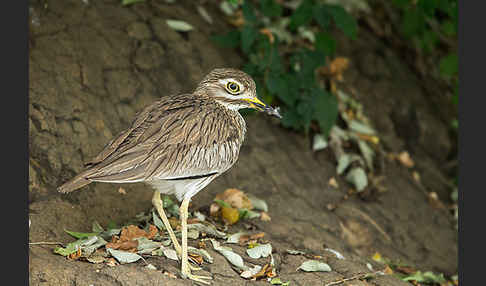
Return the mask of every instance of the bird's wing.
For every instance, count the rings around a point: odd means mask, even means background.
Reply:
[[[138,115],[129,129],[123,132],[110,142],[96,158],[90,162],[92,171],[87,179],[94,181],[113,182],[132,182],[162,179],[183,179],[189,177],[209,176],[229,168],[236,160],[242,139],[241,128],[245,129],[243,119],[229,116],[225,110],[216,106],[207,106],[208,102],[186,95],[159,101],[146,108]],[[244,125],[239,127],[235,123]]]

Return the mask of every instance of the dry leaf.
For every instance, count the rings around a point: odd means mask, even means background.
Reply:
[[[412,168],[414,166],[414,162],[411,158],[408,152],[406,151],[404,151],[399,154],[398,154],[397,158],[399,162],[403,165],[408,168]]]
[[[227,18],[227,21],[232,25],[236,27],[240,27],[244,25],[245,21],[244,19],[242,10],[238,10],[231,16]]]
[[[137,252],[138,242],[137,240],[131,240],[129,241],[123,241],[111,242],[107,243],[105,247],[107,248],[111,248],[117,250],[122,250],[132,252]]]
[[[421,179],[420,175],[417,171],[413,171],[412,175],[414,180],[418,183],[420,183]]]
[[[127,195],[126,194],[125,188],[124,190],[121,186],[118,190],[119,193],[123,195]]]
[[[192,253],[188,253],[188,259],[194,262],[199,265],[202,265],[203,261],[203,257],[200,255]]]
[[[433,208],[441,209],[445,208],[445,205],[440,201],[438,196],[436,192],[429,192],[428,195],[429,202]]]
[[[177,279],[177,276],[174,274],[170,272],[166,271],[164,271],[163,274],[171,278],[176,279]]]
[[[239,244],[242,245],[243,245],[250,241],[255,241],[259,239],[264,237],[265,233],[263,232],[259,232],[261,233],[251,234],[253,235],[247,234],[242,234],[239,238]]]
[[[226,224],[231,225],[235,223],[239,220],[239,213],[237,209],[230,207],[222,207],[221,214],[222,218],[225,223]]]
[[[271,221],[271,217],[265,212],[262,212],[260,218],[262,221]]]
[[[271,268],[270,264],[266,264],[261,268],[262,269],[251,277],[251,278],[256,280],[257,279],[269,277],[272,277],[270,276],[272,272],[272,266]]]
[[[210,216],[219,216],[219,212],[221,208],[221,206],[217,203],[212,203],[210,206]]]
[[[119,265],[119,263],[113,258],[109,258],[107,262],[106,261],[106,265],[113,267],[114,266]]]
[[[134,225],[130,225],[122,228],[120,236],[120,241],[127,241],[132,240],[136,238],[143,237],[145,237],[149,239],[153,238],[157,233],[157,229],[154,225],[150,225],[149,228],[149,233],[148,233]]]
[[[387,265],[383,271],[384,273],[389,275],[393,274],[393,270]]]
[[[271,44],[273,44],[275,39],[274,38],[273,34],[272,33],[269,29],[265,28],[261,28],[263,29],[260,29],[260,33],[268,37]]]
[[[172,217],[168,219],[171,226],[173,230],[177,230],[181,228],[181,226],[180,222],[177,218],[173,217]]]
[[[318,72],[324,75],[327,75],[335,78],[339,81],[343,81],[343,78],[342,73],[348,68],[349,64],[349,59],[344,57],[337,57],[327,66],[318,68]]]
[[[67,259],[76,260],[80,258],[82,253],[81,248],[78,248],[78,250],[76,252],[72,253],[67,256],[69,258]]]
[[[227,203],[231,206],[238,209],[244,208],[249,209],[253,209],[251,202],[245,193],[237,189],[227,189],[222,193],[216,195],[215,199],[220,200],[221,200]]]
[[[333,177],[331,177],[328,182],[329,185],[335,188],[339,188],[339,186],[335,178]]]

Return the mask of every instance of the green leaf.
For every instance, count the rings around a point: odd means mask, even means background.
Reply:
[[[252,46],[257,38],[259,34],[257,30],[249,25],[245,25],[242,30],[241,33],[241,47],[242,51],[246,54],[249,54]]]
[[[240,42],[240,32],[236,30],[233,30],[225,34],[219,35],[215,35],[210,37],[212,41],[216,43],[218,45],[225,48],[235,48],[239,46]]]
[[[76,232],[72,231],[64,230],[65,232],[78,239],[85,238],[97,235],[101,232],[86,233]]]
[[[328,29],[332,19],[332,15],[328,9],[328,5],[320,5],[320,6],[314,9],[313,16],[316,21],[324,30]]]
[[[231,205],[227,203],[222,200],[216,199],[214,199],[214,203],[215,202],[221,206],[222,207],[226,207],[231,208]]]
[[[424,30],[420,41],[421,47],[425,52],[432,52],[435,46],[438,41],[438,34],[430,30]]]
[[[291,109],[285,110],[282,113],[283,118],[281,120],[282,125],[287,128],[291,128],[298,131],[299,130],[303,127],[300,116],[295,108]]]
[[[239,217],[241,219],[252,219],[258,217],[260,217],[261,214],[245,208],[240,208],[242,209],[238,209]]]
[[[243,5],[242,6],[243,17],[244,17],[246,23],[253,25],[255,25],[257,21],[257,19],[256,15],[254,11],[254,8],[250,1],[244,1]]]
[[[441,284],[446,282],[446,280],[443,274],[442,273],[438,274],[436,274],[430,271],[424,272],[418,271],[407,277],[402,278],[402,280],[407,281],[412,281],[410,280],[416,281],[420,283],[436,283]]]
[[[313,10],[313,1],[311,0],[304,0],[297,8],[291,16],[289,26],[291,30],[295,30],[300,26],[308,24],[312,20]]]
[[[333,18],[336,25],[336,26],[344,32],[344,34],[353,39],[357,38],[356,37],[357,31],[357,25],[356,21],[343,7],[334,5],[327,5],[327,8],[329,12]]]
[[[335,123],[338,115],[338,108],[337,101],[336,97],[329,93],[321,89],[316,89],[314,89],[315,96],[317,96],[313,118],[317,120],[322,133],[327,137],[332,127]]]
[[[415,9],[408,9],[410,10],[406,10],[404,15],[402,19],[402,31],[406,37],[411,37],[418,34],[425,29],[425,18],[421,10]]]
[[[441,75],[447,77],[451,77],[457,74],[458,72],[458,57],[456,53],[452,53],[447,56],[441,59],[439,66],[439,68]]]
[[[125,6],[141,2],[143,2],[146,0],[122,0],[122,5]]]
[[[278,17],[281,15],[282,11],[282,7],[277,3],[273,0],[261,0],[260,3],[260,8],[263,14],[268,17]]]
[[[455,23],[449,20],[445,20],[441,25],[441,29],[446,36],[453,36],[457,34],[457,26],[454,24]]]
[[[410,2],[409,0],[393,0],[393,2],[397,7],[402,8],[406,7]]]
[[[315,48],[320,51],[321,51],[326,55],[332,56],[334,54],[336,47],[336,42],[333,37],[329,34],[324,32],[319,32],[316,36]]]
[[[435,11],[438,7],[439,3],[439,0],[418,0],[417,3],[417,7],[421,8],[424,12],[424,13],[430,17],[434,17],[435,15]]]

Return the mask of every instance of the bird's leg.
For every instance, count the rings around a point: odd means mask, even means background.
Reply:
[[[160,192],[156,190],[152,199],[152,202],[163,222],[165,227],[167,230],[169,234],[169,236],[179,257],[182,255],[182,250],[173,230],[166,215],[163,208],[163,203],[161,199]]]
[[[165,227],[167,230],[169,234],[169,236],[173,244],[179,258],[181,258],[182,254],[182,250],[168,219],[163,208],[163,203],[161,199],[160,192],[156,190],[152,199],[152,202],[163,222]],[[190,265],[191,270],[195,270],[196,271],[201,269],[201,268]]]
[[[188,261],[188,256],[187,233],[187,227],[188,209],[190,198],[184,198],[181,204],[180,211],[180,216],[182,228],[182,263],[181,270],[183,278],[188,278],[195,281],[205,284],[211,284],[207,281],[205,279],[209,280],[212,279],[211,277],[194,275],[191,272],[190,265]]]

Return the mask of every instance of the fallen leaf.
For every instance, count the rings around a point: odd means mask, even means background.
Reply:
[[[274,278],[269,282],[273,285],[277,285],[288,286],[290,283],[290,281],[284,282],[281,281],[281,278]]]
[[[240,242],[240,238],[245,235],[249,237],[249,235],[247,233],[243,232],[237,232],[239,233],[235,233],[228,236],[226,242],[229,243],[235,243],[235,244]]]
[[[360,134],[371,135],[375,135],[376,133],[376,131],[371,127],[367,125],[366,124],[353,119],[348,122],[349,128],[351,130],[355,132]]]
[[[418,183],[422,182],[421,181],[421,179],[420,175],[417,171],[413,171],[412,174],[414,180]]]
[[[261,233],[251,234],[253,235],[248,234],[244,234],[239,237],[239,239],[238,243],[241,245],[243,245],[250,241],[256,241],[261,238],[263,238],[265,234],[264,232],[259,232]]]
[[[240,219],[251,219],[256,218],[261,216],[261,214],[257,212],[245,208],[241,208],[239,209],[238,210]]]
[[[260,265],[256,265],[251,268],[247,270],[241,272],[240,275],[243,278],[247,279],[251,278],[260,271],[262,267]]]
[[[177,255],[177,253],[174,249],[168,248],[163,248],[162,251],[165,256],[166,257],[173,260],[178,261],[179,259]]]
[[[386,266],[383,271],[385,274],[392,275],[394,271],[391,269],[389,265],[386,265]]]
[[[203,6],[198,5],[197,8],[198,13],[199,13],[204,20],[210,24],[214,23],[212,18]]]
[[[179,230],[181,228],[181,224],[179,220],[180,219],[178,219],[174,217],[170,217],[169,219],[168,217],[169,223],[171,226],[173,230]]]
[[[233,16],[227,18],[227,21],[232,25],[236,27],[240,27],[244,25],[245,24],[245,20],[243,14],[244,13],[240,10],[239,10],[235,12]]]
[[[164,271],[163,274],[173,279],[177,279],[177,276],[174,274],[170,272],[166,271]]]
[[[78,248],[78,250],[76,252],[72,253],[67,256],[68,258],[68,259],[72,260],[76,260],[80,258],[82,253],[81,248]]]
[[[111,267],[118,265],[120,264],[113,258],[109,258],[107,262],[106,261],[106,265],[110,266]]]
[[[265,264],[261,269],[261,270],[254,274],[251,278],[255,280],[267,277],[271,277],[272,275],[272,266],[271,268],[270,264]]]
[[[215,226],[206,224],[198,223],[195,224],[191,224],[187,226],[189,231],[189,229],[195,229],[199,231],[201,233],[205,233],[218,238],[225,238],[227,234],[221,231],[217,230]]]
[[[101,225],[96,221],[95,220],[92,224],[92,231],[95,233],[99,233],[104,232],[103,226],[102,228]]]
[[[246,250],[247,253],[251,258],[258,259],[262,257],[267,257],[272,252],[272,248],[271,244],[267,243],[269,244],[263,244]]]
[[[355,186],[357,191],[359,192],[363,191],[368,184],[368,182],[366,174],[362,167],[355,167],[349,171],[346,177],[346,180],[351,183]]]
[[[335,178],[333,177],[331,177],[328,182],[328,186],[329,185],[335,188],[339,188],[339,186]]]
[[[286,251],[288,254],[295,255],[306,255],[306,252],[298,250],[290,249],[286,249]]]
[[[156,227],[154,225],[150,225],[149,227],[149,231],[148,233],[134,225],[128,225],[130,226],[123,227],[121,231],[120,237],[120,241],[125,242],[123,241],[128,241],[141,237],[145,237],[149,239],[153,238],[158,231]]]
[[[124,188],[120,187],[118,190],[119,193],[123,195],[126,195],[126,192]]]
[[[260,219],[263,221],[271,221],[271,217],[265,212],[262,212],[260,216]]]
[[[116,260],[122,264],[127,263],[129,263],[137,261],[142,258],[141,256],[135,253],[117,250],[109,248],[107,248],[108,253],[110,253]]]
[[[99,232],[86,233],[70,231],[68,230],[64,230],[65,232],[74,237],[78,239],[86,238],[95,236],[99,234]]]
[[[248,195],[248,199],[250,200],[251,204],[253,207],[253,209],[260,210],[266,212],[268,212],[268,206],[265,200],[258,198],[253,195]]]
[[[212,203],[210,206],[210,216],[216,217],[219,216],[219,212],[221,208],[221,206],[217,203]]]
[[[406,151],[404,151],[399,154],[398,154],[397,158],[399,162],[403,165],[408,168],[412,168],[414,166],[414,162],[410,156],[410,154]]]
[[[421,283],[436,283],[440,284],[442,283],[446,283],[447,281],[442,273],[438,274],[436,274],[430,271],[423,272],[419,271],[417,271],[417,272],[409,276],[402,278],[402,280],[407,281],[415,281]]]
[[[315,260],[309,260],[304,262],[296,269],[299,270],[299,269],[308,272],[328,272],[332,270],[330,266],[326,263]]]
[[[184,21],[168,19],[167,18],[166,22],[169,27],[176,31],[181,32],[186,32],[190,31],[194,29],[193,26]]]
[[[209,263],[213,263],[214,260],[210,254],[205,250],[204,249],[196,248],[189,246],[187,251],[198,255],[202,257],[204,260],[205,261]]]
[[[125,6],[130,5],[141,2],[143,2],[146,0],[122,0],[122,5]]]
[[[237,222],[238,221],[240,216],[238,211],[236,208],[228,207],[222,207],[221,212],[221,216],[225,224],[231,225]]]
[[[323,250],[328,251],[332,253],[339,259],[345,259],[343,255],[337,251],[329,248],[326,248]]]
[[[203,257],[201,255],[193,253],[188,253],[188,259],[195,263],[199,265],[202,265],[203,261]]]
[[[246,194],[238,189],[230,188],[231,189],[227,189],[222,193],[216,195],[215,200],[220,200],[225,202],[231,206],[231,207],[239,209],[244,208],[249,209],[253,209],[251,202]]]
[[[158,269],[154,266],[155,265],[149,264],[144,267],[151,270],[156,270]]]
[[[322,150],[328,147],[328,143],[325,136],[321,134],[316,134],[315,136],[314,134],[313,141],[312,149],[314,152],[317,151]]]
[[[219,252],[221,254],[234,266],[239,269],[244,271],[249,269],[249,267],[245,265],[241,256],[234,252],[233,252],[231,248],[227,247],[221,246],[219,242],[213,239],[211,239],[212,244],[215,251]]]

